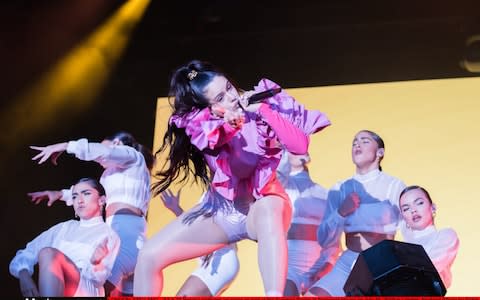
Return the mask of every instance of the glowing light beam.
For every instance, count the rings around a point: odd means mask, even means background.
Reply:
[[[88,37],[78,45],[64,57],[27,90],[14,100],[13,104],[2,112],[0,119],[1,128],[11,128],[11,130],[5,130],[0,139],[1,144],[13,148],[27,141],[30,136],[48,130],[56,124],[60,124],[73,116],[81,113],[91,106],[105,84],[116,64],[126,48],[132,32],[142,17],[148,5],[151,0],[130,0],[121,6],[116,12]]]

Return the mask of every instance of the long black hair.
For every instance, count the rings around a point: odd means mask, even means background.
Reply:
[[[167,161],[162,169],[154,174],[158,180],[152,186],[154,195],[157,195],[168,188],[171,183],[180,178],[179,182],[185,183],[192,174],[196,183],[199,181],[206,189],[210,178],[210,174],[202,152],[190,142],[190,138],[187,135],[184,128],[178,128],[174,123],[169,123],[160,148],[156,153],[156,155],[163,152],[169,147],[169,152]],[[215,76],[223,76],[228,77],[224,73],[210,63],[197,60],[194,60],[177,69],[172,76],[170,84],[169,97],[173,110],[172,115],[183,116],[191,112],[195,109],[201,109],[209,107],[209,101],[204,95],[205,87],[212,81]]]
[[[120,141],[125,145],[132,147],[141,153],[144,157],[147,168],[150,170],[152,169],[155,161],[155,158],[150,149],[141,144],[137,142],[133,135],[127,132],[123,131],[119,131],[119,132],[105,138],[105,140],[112,141],[116,139]]]

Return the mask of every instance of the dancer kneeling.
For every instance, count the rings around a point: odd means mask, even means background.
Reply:
[[[75,213],[81,220],[72,220],[60,223],[52,227],[27,244],[26,248],[18,251],[10,264],[10,273],[19,279],[21,292],[24,297],[39,296],[104,296],[104,290],[103,286],[110,273],[120,246],[120,240],[117,234],[102,220],[102,212],[105,201],[105,191],[98,181],[90,178],[80,179],[72,188],[72,197]],[[38,288],[32,277],[34,266],[38,261],[39,267],[39,275]]]

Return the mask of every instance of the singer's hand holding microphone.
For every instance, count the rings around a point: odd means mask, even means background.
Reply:
[[[230,109],[226,108],[222,105],[220,103],[216,103],[211,106],[211,112],[218,117],[223,118],[225,122],[229,123],[232,127],[236,128],[240,128],[243,124],[245,119],[244,112],[248,111],[252,112],[257,111],[261,104],[262,103],[255,103],[249,105],[249,98],[256,93],[253,91],[248,91],[243,93],[241,97],[237,99],[238,103],[235,109]]]
[[[244,111],[239,106],[238,108],[233,110],[229,109],[225,109],[221,104],[217,103],[216,103],[211,106],[211,110],[214,115],[220,118],[223,118],[225,122],[229,123],[232,127],[237,128],[241,127],[243,125],[244,119]]]
[[[246,111],[248,111],[253,112],[258,110],[262,102],[271,97],[272,97],[281,92],[282,88],[272,88],[274,89],[269,89],[262,92],[260,92],[248,91],[243,94],[241,99],[240,102],[240,106]]]
[[[248,91],[244,92],[238,100],[238,108],[233,110],[225,109],[221,104],[217,103],[211,106],[211,110],[213,114],[219,117],[223,117],[225,121],[235,128],[241,127],[244,122],[245,117],[244,116],[244,111],[253,112],[259,111],[258,110],[265,99],[272,97],[280,92],[282,88],[274,88],[258,93],[254,91]]]
[[[252,112],[256,112],[260,107],[262,103],[263,102],[252,102],[250,101],[251,97],[255,95],[255,91],[248,91],[244,92],[239,100],[239,104],[241,108],[245,111]]]

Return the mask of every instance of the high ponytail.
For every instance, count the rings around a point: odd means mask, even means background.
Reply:
[[[150,149],[141,144],[138,143],[132,134],[129,133],[124,131],[121,131],[105,138],[107,140],[112,141],[116,139],[120,141],[125,145],[129,146],[135,149],[141,153],[143,155],[147,168],[151,171],[154,165],[155,159]]]

